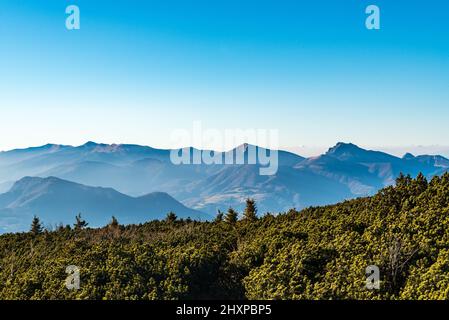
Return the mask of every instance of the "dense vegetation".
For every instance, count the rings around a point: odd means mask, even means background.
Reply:
[[[175,214],[170,213],[165,221],[154,221],[141,225],[121,226],[115,218],[110,225],[100,229],[90,229],[79,215],[74,227],[62,226],[53,231],[43,230],[38,219],[34,219],[30,233],[0,235],[0,299],[194,299],[237,298],[260,299],[449,299],[449,173],[428,181],[421,175],[414,179],[400,175],[396,187],[387,187],[374,196],[357,199],[330,206],[311,208],[298,212],[294,210],[277,215],[267,214],[260,218],[255,215],[256,206],[250,199],[242,218],[238,220],[237,212],[219,213],[214,222],[200,222],[177,219]],[[365,284],[365,267],[377,264],[381,273],[380,290],[367,290]],[[81,286],[79,290],[68,290],[65,286],[67,265],[77,265],[81,273]]]

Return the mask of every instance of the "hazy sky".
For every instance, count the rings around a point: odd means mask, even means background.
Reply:
[[[281,146],[330,146],[341,140],[366,146],[449,145],[449,2],[445,0],[408,1],[352,0],[317,1],[209,0],[200,1],[60,0],[0,0],[0,150],[48,143],[81,144],[89,140],[110,143],[135,143],[163,147],[171,146],[170,135],[177,128],[191,129],[193,121],[201,121],[205,128],[247,128],[278,129]],[[381,30],[375,31],[365,29],[365,7],[374,3],[381,8]],[[65,8],[70,4],[77,4],[81,11],[81,30],[68,31],[65,27]]]

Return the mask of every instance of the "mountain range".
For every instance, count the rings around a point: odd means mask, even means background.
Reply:
[[[130,197],[111,188],[91,187],[53,177],[44,178],[32,177],[25,177],[15,183],[9,191],[0,195],[0,232],[26,230],[34,214],[51,226],[70,224],[74,222],[75,215],[82,212],[82,218],[87,220],[89,224],[96,227],[105,225],[111,221],[112,216],[116,217],[123,224],[141,223],[151,220],[165,218],[167,213],[171,211],[175,212],[179,218],[190,218],[198,220],[208,220],[211,216],[189,208],[180,203],[166,193],[160,192],[154,192],[138,197]]]
[[[225,210],[231,205],[241,211],[245,198],[250,197],[256,199],[260,213],[284,211],[294,207],[300,209],[309,206],[329,204],[356,197],[371,195],[381,188],[394,183],[400,172],[414,176],[421,172],[429,178],[443,173],[449,169],[449,160],[439,155],[419,155],[405,154],[402,158],[378,151],[366,150],[350,143],[339,143],[320,156],[307,158],[285,151],[278,151],[279,165],[276,175],[264,176],[259,174],[260,163],[252,164],[240,164],[208,165],[204,164],[176,165],[170,161],[170,150],[158,149],[145,146],[126,144],[104,144],[89,142],[80,146],[48,144],[44,146],[0,152],[0,199],[0,230],[23,230],[31,215],[36,214],[49,223],[64,223],[81,211],[93,225],[103,224],[114,214],[124,223],[134,223],[165,216],[168,211],[175,211],[178,216],[206,219],[214,215],[218,209]],[[257,151],[262,148],[245,144],[241,147],[247,157],[247,148],[254,147]]]

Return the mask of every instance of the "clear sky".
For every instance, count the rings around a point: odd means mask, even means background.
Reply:
[[[278,129],[282,146],[330,146],[341,140],[366,146],[449,145],[449,2],[445,0],[408,1],[402,0],[317,0],[313,1],[215,0],[106,1],[94,0],[0,0],[0,150],[52,143],[81,144],[89,140],[110,143],[135,143],[161,147],[170,147],[170,133],[177,128],[191,129],[193,121],[201,121],[205,128],[243,128]],[[65,28],[65,7],[71,4],[79,5],[81,13],[81,30],[69,31]],[[365,8],[372,3],[381,8],[381,30],[375,31],[365,29]]]

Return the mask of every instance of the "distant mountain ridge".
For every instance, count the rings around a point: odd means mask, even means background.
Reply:
[[[76,214],[81,213],[92,226],[98,227],[107,224],[113,215],[122,223],[128,224],[145,222],[149,220],[165,218],[168,212],[173,211],[181,218],[190,218],[200,220],[208,220],[211,216],[184,206],[166,193],[160,192],[155,192],[139,197],[130,197],[111,188],[91,187],[53,177],[43,178],[25,177],[15,183],[8,192],[0,195],[0,231],[7,231],[13,225],[15,230],[26,230],[33,215],[39,216],[44,223],[55,225],[60,223],[67,224],[73,223]]]
[[[354,144],[340,142],[320,156],[307,158],[285,151],[279,151],[279,168],[274,176],[261,176],[258,171],[260,164],[242,164],[208,165],[204,164],[190,165],[175,165],[170,160],[170,150],[130,144],[105,144],[89,142],[80,146],[73,146],[49,144],[38,147],[0,152],[0,192],[7,192],[13,183],[27,176],[46,178],[55,177],[85,185],[112,188],[121,193],[135,197],[154,192],[166,192],[186,206],[213,216],[217,209],[226,210],[230,205],[241,211],[246,196],[256,199],[260,213],[285,211],[293,207],[299,209],[309,206],[329,204],[356,197],[371,195],[384,186],[393,184],[400,172],[414,176],[421,172],[429,178],[449,170],[449,160],[439,155],[418,155],[406,154],[402,157],[397,157],[384,152],[363,149]],[[268,151],[255,145],[256,150]],[[250,145],[239,146],[246,150]]]

